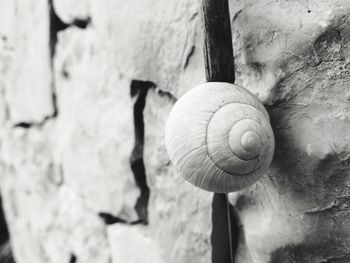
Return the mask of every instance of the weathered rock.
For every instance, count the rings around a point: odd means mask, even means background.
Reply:
[[[316,37],[333,24],[336,23],[336,19],[347,13],[347,9],[350,8],[349,2],[343,0],[331,1],[282,1],[282,2],[266,0],[262,1],[253,0],[249,1],[239,1],[233,0],[230,6],[233,19],[233,31],[235,58],[237,74],[237,83],[249,89],[259,97],[265,104],[273,105],[277,98],[276,94],[278,91],[278,81],[301,67],[300,63],[308,62],[316,65],[319,61],[318,55],[312,52],[306,57],[302,52],[313,43]]]
[[[12,240],[15,257],[20,261],[35,262],[45,262],[45,255],[41,253],[42,244],[39,237],[44,230],[48,223],[47,219],[54,215],[50,205],[57,190],[57,186],[49,181],[49,175],[52,176],[54,172],[52,163],[49,157],[51,148],[41,132],[37,130],[32,130],[29,132],[23,129],[19,128],[7,133],[2,145],[1,159],[5,169],[2,169],[2,177],[1,192],[3,196],[3,202],[7,219],[10,223],[9,227],[11,236],[17,237]]]
[[[163,263],[168,261],[160,258],[161,253],[157,245],[147,234],[145,227],[135,226],[129,226],[117,224],[107,228],[107,234],[109,239],[110,247],[114,249],[112,249],[112,262],[120,262],[137,263],[141,262],[148,263]]]
[[[83,262],[109,262],[109,251],[105,233],[105,226],[102,219],[98,218],[98,213],[103,212],[129,220],[137,220],[134,207],[138,193],[129,164],[129,158],[133,144],[133,135],[132,101],[130,95],[130,81],[121,78],[119,73],[113,71],[107,55],[98,48],[98,43],[92,30],[71,29],[60,34],[60,41],[57,47],[55,64],[57,99],[60,111],[58,118],[44,123],[43,127],[24,129],[13,129],[9,127],[5,132],[1,157],[4,176],[2,189],[5,201],[5,208],[13,238],[14,253],[18,262],[68,262],[72,256]]]
[[[72,187],[84,201],[86,206],[94,211],[108,213],[130,220],[136,220],[134,206],[139,192],[135,184],[133,175],[130,168],[129,159],[133,145],[133,135],[134,131],[132,114],[133,108],[130,94],[130,80],[122,79],[119,73],[114,70],[106,52],[100,46],[94,30],[90,29],[84,30],[73,28],[67,30],[59,35],[59,43],[57,47],[57,56],[55,62],[58,104],[60,111],[55,132],[58,139],[57,149],[55,153],[62,163],[62,169],[65,177],[64,181],[65,185]]]
[[[181,73],[187,65],[189,57],[192,55],[196,30],[199,20],[199,1],[187,0],[178,1],[140,0],[132,4],[124,1],[95,0],[91,0],[91,14],[94,25],[98,33],[99,38],[106,48],[108,53],[113,57],[114,65],[122,73],[133,79],[151,81],[164,90],[177,94],[177,90]]]
[[[10,7],[8,15],[4,16],[5,20],[1,22],[7,26],[7,32],[11,32],[8,38],[10,45],[13,50],[9,70],[9,75],[6,81],[6,97],[8,104],[10,116],[12,123],[40,123],[46,118],[54,114],[54,108],[52,94],[52,77],[50,65],[49,26],[48,0],[33,0],[22,2],[16,0],[12,10]],[[12,3],[6,6],[12,6]]]
[[[231,201],[235,204],[245,231],[242,235],[241,247],[237,256],[237,262],[347,262],[349,258],[348,251],[343,248],[349,246],[348,214],[349,194],[348,160],[350,155],[348,129],[350,124],[348,99],[349,73],[348,67],[349,58],[344,56],[349,39],[344,31],[350,24],[341,16],[348,9],[338,9],[344,2],[333,3],[325,2],[309,4],[310,13],[304,10],[305,16],[299,17],[292,7],[300,5],[295,1],[278,6],[272,2],[265,6],[286,15],[281,16],[281,21],[276,21],[273,13],[264,13],[264,17],[259,15],[258,3],[245,7],[235,20],[236,30],[241,32],[238,40],[246,43],[238,51],[238,61],[245,61],[245,66],[257,64],[259,69],[251,67],[247,74],[240,75],[241,80],[254,92],[254,80],[270,89],[263,90],[271,100],[265,102],[273,105],[269,110],[276,138],[275,158],[271,169],[262,180],[252,187],[239,193],[231,195]],[[273,83],[266,80],[268,67],[271,72],[281,72]],[[259,32],[269,32],[276,37],[252,33],[254,25],[259,25]],[[279,44],[283,33],[286,44]],[[257,72],[259,76],[256,81],[251,76]],[[295,30],[300,22],[301,29]],[[243,59],[244,53],[250,56]]]
[[[6,165],[6,169],[2,170],[3,174],[2,179],[1,192],[3,196],[7,219],[10,224],[10,231],[14,253],[17,262],[68,262],[72,254],[84,262],[108,262],[109,253],[104,232],[105,226],[99,218],[85,207],[82,199],[68,186],[61,186],[63,178],[58,164],[53,161],[53,152],[54,142],[49,134],[52,130],[52,125],[48,125],[44,130],[36,129],[25,130],[18,128],[9,134],[4,141],[1,154],[2,160]]]

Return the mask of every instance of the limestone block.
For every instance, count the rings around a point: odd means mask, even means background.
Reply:
[[[52,156],[55,140],[51,137],[53,125],[48,124],[44,130],[34,129],[26,130],[19,128],[7,133],[1,150],[2,170],[2,181],[1,188],[7,220],[9,224],[12,248],[17,262],[49,263],[68,262],[73,255],[83,262],[109,262],[109,253],[102,220],[94,213],[88,210],[80,198],[71,188],[62,185],[64,180],[59,164],[54,161]]]
[[[168,262],[160,258],[160,252],[158,247],[156,243],[147,235],[145,227],[141,226],[129,226],[118,224],[107,227],[107,232],[109,243],[112,249],[112,261],[116,263],[119,262],[137,263],[141,262],[148,263],[161,263]]]
[[[188,63],[188,58],[192,55],[196,31],[196,27],[199,26],[199,1],[187,0],[176,1],[158,0],[139,0],[131,4],[130,2],[118,0],[113,1],[105,0],[91,0],[91,15],[94,26],[98,33],[99,38],[104,45],[114,62],[114,66],[122,73],[133,79],[151,81],[166,91],[170,91],[176,94],[180,75]]]
[[[42,253],[42,245],[40,236],[47,226],[53,213],[50,203],[55,194],[57,187],[49,178],[54,175],[53,165],[50,159],[50,152],[51,148],[40,131],[34,130],[28,134],[25,130],[18,128],[13,132],[7,131],[1,147],[1,158],[3,166],[1,181],[1,190],[6,217],[9,224],[10,236],[13,236],[12,244],[16,260],[20,262],[46,262],[44,253]]]
[[[13,18],[6,21],[7,31],[12,32],[8,40],[13,48],[13,52],[9,69],[9,74],[5,85],[10,117],[13,123],[19,123],[23,122],[30,123],[37,123],[41,122],[47,117],[53,115],[54,109],[52,98],[52,89],[51,84],[52,80],[50,62],[49,29],[49,20],[48,1],[44,0],[33,0],[31,1],[16,1],[15,9],[12,11]],[[6,17],[10,16],[11,12]]]
[[[71,262],[74,257],[77,261],[89,263],[109,263],[111,258],[109,243],[105,231],[105,226],[101,219],[97,217],[96,213],[86,208],[83,201],[73,189],[62,185],[55,201],[56,209],[54,212],[55,216],[52,221],[48,229],[42,236],[41,240],[49,259],[47,262]],[[62,260],[63,256],[67,260]]]
[[[194,187],[177,175],[170,164],[166,151],[164,141],[164,128],[167,117],[174,101],[168,96],[151,89],[148,94],[146,106],[144,113],[145,119],[145,152],[144,156],[146,165],[146,172],[151,194],[149,209],[149,231],[151,236],[158,243],[163,255],[163,259],[167,262],[211,262],[211,253],[210,236],[212,227],[211,222],[211,206],[212,194]]]
[[[59,16],[62,21],[69,24],[70,23],[75,19],[86,19],[89,17],[90,13],[89,4],[89,0],[54,0],[53,2],[56,14]]]
[[[56,125],[57,146],[55,153],[56,158],[60,160],[65,178],[65,184],[72,188],[84,201],[86,206],[93,211],[108,213],[129,220],[135,220],[136,214],[134,208],[139,191],[135,184],[134,177],[131,171],[129,160],[134,141],[133,112],[133,106],[130,94],[130,80],[121,78],[120,74],[114,69],[109,59],[109,54],[102,49],[93,29],[80,30],[74,27],[63,32],[59,36],[59,43],[57,47],[57,56],[55,62],[58,105],[60,110]]]

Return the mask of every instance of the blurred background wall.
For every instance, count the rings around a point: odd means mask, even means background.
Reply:
[[[89,262],[94,263],[144,262],[161,263],[211,262],[212,194],[196,189],[177,176],[168,159],[164,145],[164,127],[167,116],[177,98],[196,85],[205,81],[200,21],[200,0],[170,0],[1,0],[0,5],[0,178],[1,196],[15,261],[19,263]],[[348,210],[337,211],[326,209],[333,201],[348,204],[349,186],[348,160],[349,156],[349,72],[350,38],[349,1],[299,0],[231,0],[230,4],[233,29],[237,82],[254,92],[265,104],[270,112],[277,140],[275,161],[268,176],[250,189],[230,196],[246,232],[240,235],[238,262],[345,262],[350,242],[346,230]],[[290,249],[304,243],[316,248],[318,259],[343,256],[344,261],[308,261],[316,256],[303,253],[305,247]],[[324,251],[326,245],[310,241],[321,238],[335,240],[334,247]],[[328,217],[336,218],[332,227]],[[286,261],[294,256],[298,261]],[[327,211],[318,216],[318,210]]]

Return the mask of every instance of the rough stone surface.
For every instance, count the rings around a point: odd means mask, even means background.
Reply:
[[[49,25],[48,0],[33,0],[24,2],[18,1],[4,5],[8,13],[4,17],[1,23],[8,26],[4,33],[3,39],[12,50],[11,55],[11,62],[8,69],[8,75],[5,84],[7,86],[6,95],[10,116],[12,123],[40,123],[46,118],[54,115],[54,107],[52,97],[52,78],[50,66]]]
[[[275,158],[270,170],[262,180],[247,190],[231,195],[231,201],[236,207],[245,232],[241,234],[241,242],[236,262],[349,262],[349,251],[343,247],[349,247],[349,175],[349,137],[347,131],[350,125],[349,118],[348,88],[349,82],[348,30],[350,25],[345,14],[349,12],[350,3],[345,1],[327,1],[313,2],[309,1],[307,7],[298,1],[291,1],[281,4],[271,1],[252,1],[243,3],[236,2],[234,24],[236,55],[240,82],[258,95],[267,104],[276,138]],[[282,14],[277,19],[276,13]]]
[[[130,80],[121,78],[119,73],[114,70],[106,52],[100,48],[100,43],[93,30],[89,29],[84,30],[72,28],[59,34],[59,43],[57,47],[57,54],[55,62],[58,106],[61,110],[58,118],[55,132],[58,138],[57,142],[56,157],[61,161],[65,184],[75,189],[86,203],[87,207],[97,212],[105,212],[124,217],[130,220],[135,220],[134,207],[138,193],[129,164],[129,157],[132,151],[134,130],[132,118],[132,100],[130,94]]]
[[[335,23],[338,18],[348,13],[349,2],[345,0],[329,1],[272,1],[268,0],[260,1],[255,0],[243,1],[236,0],[231,2],[231,15],[233,18],[233,30],[235,58],[237,69],[237,82],[254,92],[265,104],[272,105],[278,97],[274,94],[278,91],[278,82],[287,75],[299,69],[300,65],[296,64],[287,65],[295,60],[306,61],[312,59],[317,60],[317,57],[312,52],[309,57],[303,57],[303,51],[311,46],[315,39],[324,31]]]
[[[16,261],[22,263],[89,262],[93,263],[146,262],[162,263],[211,262],[212,194],[202,191],[183,181],[176,173],[167,156],[164,144],[164,125],[171,107],[184,92],[205,81],[199,10],[201,1],[183,0],[179,1],[153,0],[123,1],[119,0],[53,1],[54,11],[63,22],[73,25],[75,20],[91,18],[91,22],[84,30],[72,25],[58,32],[54,57],[50,57],[50,0],[1,0],[0,6],[0,188]],[[346,0],[289,0],[230,0],[237,82],[255,93],[267,105],[276,138],[276,152],[271,168],[261,181],[250,188],[230,195],[230,202],[234,204],[241,226],[236,263],[290,263],[350,262],[349,202],[350,110],[349,106],[350,64],[350,2]],[[143,194],[130,165],[134,147],[143,150],[140,157],[144,163],[150,195],[148,205],[148,224],[142,225],[136,209],[137,200]],[[133,123],[135,111],[140,109],[131,93],[131,81],[149,81],[153,83],[145,98],[142,125]],[[135,141],[135,131],[145,137]]]
[[[151,263],[162,263],[167,262],[160,257],[161,253],[156,243],[146,234],[145,227],[118,225],[119,224],[108,227],[107,233],[109,237],[109,241],[112,248],[114,248],[112,251],[112,258],[113,262],[123,262],[136,263],[140,262]],[[129,244],[133,244],[132,246]]]
[[[82,199],[68,186],[61,186],[63,178],[60,170],[52,155],[54,143],[49,133],[52,127],[50,122],[44,130],[35,129],[27,130],[18,128],[7,135],[2,146],[1,158],[4,163],[2,171],[2,183],[1,187],[7,219],[10,224],[10,233],[13,238],[12,244],[16,260],[20,262],[69,262],[70,257],[74,254],[84,262],[108,262],[109,254],[106,238],[104,232],[105,227],[102,221],[85,207]]]
[[[95,27],[100,39],[105,45],[105,47],[113,58],[115,67],[122,73],[133,79],[151,81],[162,87],[165,90],[177,93],[179,81],[181,74],[188,64],[189,59],[193,52],[194,44],[196,37],[196,27],[199,22],[199,5],[200,1],[186,0],[177,1],[157,0],[139,0],[133,4],[120,0],[113,1],[107,0],[91,0],[91,16]]]

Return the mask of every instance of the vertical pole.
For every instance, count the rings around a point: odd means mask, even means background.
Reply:
[[[234,68],[234,62],[232,42],[231,25],[229,10],[228,0],[203,0],[202,5],[202,23],[204,31],[204,52],[206,76],[208,82],[223,82],[234,83],[235,79]]]
[[[208,82],[222,82],[235,83],[234,63],[230,17],[228,0],[202,0],[202,23],[204,31],[204,47],[205,69],[206,77]],[[234,235],[231,223],[232,221],[229,201],[227,194],[218,193],[214,193],[212,207],[213,205],[213,214],[212,218],[213,226],[213,231],[211,239],[213,249],[212,258],[212,262],[226,263],[229,257],[230,263],[234,263],[233,240],[232,236]]]

